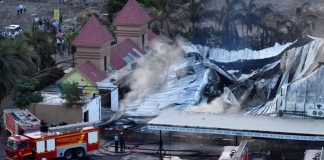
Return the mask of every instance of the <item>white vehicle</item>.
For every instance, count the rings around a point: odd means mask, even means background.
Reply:
[[[14,38],[18,35],[23,32],[22,27],[21,29],[20,25],[10,25],[6,27],[5,26],[5,30],[3,34],[4,37],[10,37]]]

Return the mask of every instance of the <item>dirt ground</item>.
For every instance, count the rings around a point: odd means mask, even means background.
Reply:
[[[72,21],[74,17],[79,17],[86,14],[90,12],[95,12],[99,14],[105,12],[104,7],[104,0],[0,0],[0,30],[3,30],[4,27],[11,24],[17,24],[21,25],[23,29],[27,30],[31,27],[33,20],[33,15],[37,15],[42,18],[46,16],[53,20],[54,13],[54,9],[60,8],[63,17],[63,21]],[[27,12],[21,15],[17,15],[16,8],[16,4],[26,4]]]
[[[36,14],[42,17],[47,16],[53,18],[54,9],[58,8],[62,9],[63,21],[73,21],[73,18],[79,17],[87,13],[91,12],[95,12],[99,14],[106,12],[104,5],[106,0],[0,0],[0,30],[3,30],[4,27],[10,24],[20,24],[25,29],[29,28],[33,20],[32,15]],[[319,17],[317,25],[315,30],[313,36],[320,37],[324,37],[324,27],[320,27],[324,24],[324,0],[280,0],[282,1],[274,0],[254,0],[259,5],[272,4],[274,10],[279,12],[283,15],[294,18],[295,14],[296,8],[301,6],[306,2],[310,3],[312,12]],[[27,13],[22,15],[17,16],[16,9],[17,4],[27,4]],[[217,0],[211,0],[211,4],[215,4],[215,8],[219,8],[223,5],[223,1]],[[60,1],[62,3],[57,3]]]

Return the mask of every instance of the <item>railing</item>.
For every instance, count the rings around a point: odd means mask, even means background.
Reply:
[[[62,126],[52,127],[51,127],[47,130],[50,132],[56,132],[73,131],[78,130],[83,128],[86,127],[92,126],[95,127],[99,126],[102,122],[101,121],[98,121],[94,122],[83,122],[72,124]]]
[[[234,157],[234,160],[240,160],[242,156],[246,150],[247,141],[242,141],[239,146],[239,148],[238,148],[236,153]]]

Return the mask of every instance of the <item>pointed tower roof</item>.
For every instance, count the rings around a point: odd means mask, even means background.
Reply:
[[[72,43],[73,45],[78,46],[97,47],[99,47],[104,44],[113,40],[115,40],[114,39],[111,34],[99,21],[95,16],[91,16],[86,24],[84,25],[79,34],[74,40]]]
[[[146,23],[151,20],[151,17],[146,13],[145,9],[136,2],[136,0],[128,0],[128,1],[121,11],[118,13],[113,22],[114,25],[141,25]]]

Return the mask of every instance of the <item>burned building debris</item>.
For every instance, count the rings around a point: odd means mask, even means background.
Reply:
[[[246,49],[238,51],[227,51],[223,49],[215,48],[211,48],[199,45],[187,44],[182,46],[185,56],[182,62],[169,68],[167,80],[164,85],[147,97],[138,99],[126,107],[125,113],[131,116],[158,115],[163,111],[168,110],[192,111],[193,106],[195,111],[205,111],[204,106],[208,106],[207,112],[213,112],[213,107],[218,114],[218,107],[226,107],[220,111],[233,110],[229,107],[237,107],[236,111],[240,113],[251,115],[284,116],[320,117],[324,117],[324,85],[320,83],[324,75],[324,69],[323,65],[324,57],[324,40],[312,37],[307,37],[294,42],[282,45],[277,44],[272,47],[257,51]]]

